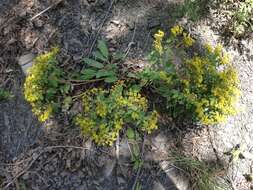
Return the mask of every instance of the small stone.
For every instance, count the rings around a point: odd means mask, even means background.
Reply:
[[[112,47],[110,48],[109,49],[110,52],[115,52],[116,50],[116,49]]]
[[[104,170],[103,168],[103,173],[105,178],[109,177],[111,175],[114,168],[116,164],[116,161],[114,160],[108,160],[106,164],[105,165]]]
[[[18,63],[21,67],[23,72],[24,72],[25,76],[26,75],[28,74],[28,70],[34,63],[33,61],[35,57],[35,55],[31,53],[24,55],[19,58]]]
[[[120,23],[120,21],[118,20],[113,20],[110,22],[118,26]]]
[[[165,190],[165,189],[161,183],[157,181],[155,181],[153,185],[153,189],[156,190]]]
[[[30,53],[25,55],[24,55],[19,58],[18,62],[20,66],[22,66],[27,64],[31,62],[32,60],[33,62],[34,56],[35,58],[34,54]]]
[[[160,133],[159,134],[152,138],[152,143],[156,146],[153,148],[161,150],[166,151],[165,149],[167,142],[166,136],[164,134]]]
[[[124,178],[120,177],[118,177],[117,180],[120,186],[121,185],[126,183],[126,180]]]
[[[35,27],[40,28],[44,25],[43,21],[41,20],[34,20],[33,24],[34,24]]]
[[[131,157],[131,153],[130,152],[127,138],[123,138],[120,142],[120,146],[119,151],[120,157],[121,155],[124,159],[123,160],[125,161]]]

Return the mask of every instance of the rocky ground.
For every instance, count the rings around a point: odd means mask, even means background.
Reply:
[[[72,127],[67,120],[54,121],[41,125],[33,115],[30,107],[24,100],[22,93],[22,87],[25,76],[18,64],[22,56],[39,54],[55,46],[61,47],[61,56],[64,66],[70,69],[93,50],[97,39],[104,39],[109,43],[110,51],[120,50],[128,55],[125,64],[133,64],[141,67],[145,62],[145,56],[152,46],[152,36],[155,31],[160,28],[167,30],[174,25],[176,9],[181,1],[153,0],[64,0],[60,1],[38,0],[34,1],[26,0],[8,0],[0,4],[0,85],[10,90],[14,96],[11,100],[0,102],[0,181],[3,189],[56,189],[78,189],[82,190],[91,189],[131,189],[141,184],[142,189],[167,190],[177,189],[182,190],[190,189],[186,178],[168,161],[168,156],[171,150],[178,149],[182,150],[188,154],[206,161],[218,161],[229,167],[229,172],[226,178],[235,190],[249,190],[251,184],[246,181],[243,175],[252,173],[252,159],[253,133],[252,87],[251,82],[253,74],[253,45],[252,40],[245,39],[226,42],[216,25],[215,15],[211,14],[196,23],[189,22],[185,19],[178,19],[193,35],[204,43],[208,41],[214,44],[223,43],[232,56],[234,64],[239,72],[242,94],[239,106],[240,112],[226,124],[201,130],[190,129],[186,132],[179,132],[175,130],[175,124],[171,123],[166,127],[160,129],[150,136],[146,136],[137,142],[130,142],[123,134],[114,147],[97,147],[88,139],[83,139],[76,128]],[[139,145],[144,163],[142,168],[135,170],[131,161],[131,148],[135,143]],[[229,156],[223,155],[239,144],[246,159],[228,164]],[[48,11],[32,19],[36,15],[52,5]]]

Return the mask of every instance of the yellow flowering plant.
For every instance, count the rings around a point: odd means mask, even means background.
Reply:
[[[109,63],[110,55],[106,45],[103,41],[99,41],[98,46],[99,51],[95,52],[94,55],[99,61],[87,58],[83,61],[87,64],[83,70],[75,74],[82,75],[81,80],[73,79],[71,73],[65,73],[62,67],[61,69],[57,60],[58,49],[56,48],[45,54],[40,55],[35,59],[34,64],[30,69],[24,84],[24,95],[26,100],[31,104],[33,112],[42,123],[61,111],[67,113],[74,101],[81,101],[83,109],[81,112],[70,115],[70,119],[74,118],[74,123],[80,127],[83,134],[91,137],[98,145],[112,145],[118,136],[123,126],[136,127],[137,130],[149,133],[158,128],[157,124],[158,120],[158,113],[155,111],[149,111],[147,99],[140,94],[138,88],[132,86],[132,82],[118,80],[118,76],[126,79],[124,75],[118,75],[118,68],[113,63]],[[75,95],[76,90],[73,88],[77,85],[80,89],[81,84],[84,86],[85,91],[79,95]],[[157,39],[162,37],[163,33],[160,33]]]
[[[148,112],[148,103],[146,98],[141,96],[139,92],[133,89],[124,89],[125,87],[123,82],[119,82],[108,90],[100,88],[93,88],[85,92],[82,96],[82,103],[83,111],[74,118],[75,124],[79,126],[83,134],[91,137],[97,144],[102,145],[112,145],[117,138],[119,133],[126,124],[130,125],[131,124],[136,126],[140,130],[145,132],[150,133],[157,128],[157,118],[158,116],[156,111]]]
[[[239,82],[236,71],[230,63],[229,55],[223,51],[223,47],[219,44],[215,47],[212,47],[209,43],[204,46],[205,52],[200,55],[196,52],[191,52],[189,47],[194,46],[195,41],[181,26],[177,25],[171,29],[171,35],[166,39],[158,42],[162,46],[157,49],[157,40],[155,37],[154,47],[150,57],[151,65],[142,71],[137,75],[144,87],[152,88],[154,92],[162,96],[165,102],[167,113],[171,116],[175,118],[185,119],[207,125],[217,124],[226,120],[229,115],[235,114],[235,103],[239,94]],[[175,65],[173,58],[174,55],[179,56],[180,65]],[[163,49],[163,53],[153,53],[155,52],[159,52],[159,49]]]
[[[45,54],[39,56],[35,59],[34,64],[30,69],[27,77],[24,84],[24,95],[26,100],[31,104],[33,112],[38,117],[39,121],[43,122],[50,118],[53,114],[60,106],[60,102],[59,96],[68,92],[69,88],[69,85],[61,82],[61,78],[63,78],[64,74],[62,70],[57,66],[57,62],[56,57],[59,51],[56,47],[53,50]]]

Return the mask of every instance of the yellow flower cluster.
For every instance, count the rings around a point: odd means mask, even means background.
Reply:
[[[204,46],[208,53],[212,53],[213,51],[213,47],[208,43],[204,45]]]
[[[158,31],[154,36],[155,40],[154,41],[154,47],[157,52],[159,52],[160,56],[163,52],[163,48],[162,41],[164,37],[164,32],[160,30],[158,30]]]
[[[53,112],[53,107],[51,103],[54,99],[48,99],[47,94],[49,80],[48,78],[50,74],[51,73],[55,70],[57,70],[57,68],[51,63],[49,62],[55,60],[55,58],[59,50],[55,48],[50,52],[46,54],[38,56],[35,60],[35,64],[30,68],[29,73],[25,81],[24,86],[24,95],[26,100],[32,105],[32,109],[35,115],[39,117],[37,118],[42,122],[46,121],[52,114]]]
[[[96,111],[97,115],[101,117],[105,117],[107,113],[107,109],[106,105],[102,102],[97,102],[96,105]]]
[[[179,25],[175,25],[172,29],[171,27],[171,32],[174,37],[175,37],[182,34],[183,32],[183,28]]]
[[[214,54],[217,56],[221,56],[222,54],[222,52],[223,48],[221,44],[219,44],[215,47],[214,52]]]
[[[183,43],[185,47],[189,47],[193,45],[195,41],[190,35],[191,34],[189,34],[185,32],[183,32],[184,30],[181,26],[177,25],[175,25],[172,29],[171,27],[171,32],[173,37],[181,37],[182,35],[182,45]]]
[[[171,30],[171,35],[166,42],[163,48],[170,51],[165,51],[168,55],[151,54],[150,62],[163,66],[161,69],[156,67],[156,72],[149,76],[149,80],[151,80],[157,92],[167,100],[167,106],[168,112],[171,112],[172,116],[178,117],[180,114],[191,115],[194,120],[206,125],[215,124],[225,121],[227,116],[235,113],[234,103],[238,97],[238,87],[239,83],[235,69],[229,64],[230,60],[228,54],[223,51],[223,47],[219,43],[216,47],[212,47],[209,43],[204,46],[206,50],[204,55],[200,56],[195,54],[189,58],[183,57],[184,63],[176,69],[170,69],[175,68],[173,63],[168,63],[168,57],[171,57],[171,52],[173,48],[182,48],[183,52],[181,55],[186,55],[187,53],[184,48],[192,46],[195,41],[181,26],[175,25]]]
[[[38,116],[38,120],[42,122],[46,121],[46,120],[52,116],[53,112],[53,106],[50,104],[44,107],[42,112],[39,108],[38,110],[37,108],[33,103],[32,106],[33,104],[33,108],[32,110],[34,114]]]
[[[192,46],[195,41],[190,35],[191,34],[188,34],[184,32],[183,35],[183,45],[184,43],[185,47],[189,47]]]
[[[152,131],[158,128],[157,124],[158,120],[158,113],[155,111],[153,111],[151,115],[148,119],[144,121],[143,125],[142,130],[148,132],[146,133],[151,134]]]
[[[86,91],[82,97],[83,107],[83,113],[75,117],[75,122],[81,129],[84,135],[90,136],[97,144],[102,145],[112,145],[117,138],[124,124],[131,123],[137,125],[140,129],[149,133],[153,130],[157,128],[157,114],[155,111],[151,113],[147,112],[148,103],[146,98],[142,97],[137,91],[133,90],[124,90],[124,84],[121,82],[119,82],[109,90],[100,89],[96,88]]]
[[[188,85],[185,85],[184,92],[189,104],[195,107],[195,114],[196,120],[201,122],[202,124],[209,125],[220,123],[225,121],[228,116],[236,113],[235,102],[238,98],[239,94],[239,81],[235,69],[230,66],[225,67],[222,71],[219,71],[214,63],[212,63],[212,59],[208,59],[207,57],[203,57],[195,56],[195,57],[186,61],[187,72],[189,73],[189,77],[186,81],[188,80]],[[224,63],[219,62],[220,65]],[[186,83],[184,78],[185,81],[181,83]]]
[[[35,62],[36,63],[43,63],[41,64],[47,63],[52,60],[54,60],[59,52],[59,48],[55,48],[57,47],[53,48],[51,48],[53,49],[49,52],[45,54],[39,55],[41,56],[36,57]]]
[[[159,76],[161,79],[162,80],[166,83],[169,84],[171,83],[172,79],[170,75],[167,75],[169,74],[164,71],[160,71],[159,74]]]
[[[229,53],[224,52],[223,50],[223,46],[220,44],[218,44],[215,48],[211,48],[213,47],[209,44],[205,44],[204,46],[208,53],[212,55],[216,56],[216,57],[221,64],[225,65],[230,63],[230,58],[228,54]]]

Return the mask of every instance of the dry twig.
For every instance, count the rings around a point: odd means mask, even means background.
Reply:
[[[35,19],[49,10],[53,8],[63,1],[64,0],[59,0],[57,1],[50,6],[45,9],[31,18],[30,21],[33,21]]]

